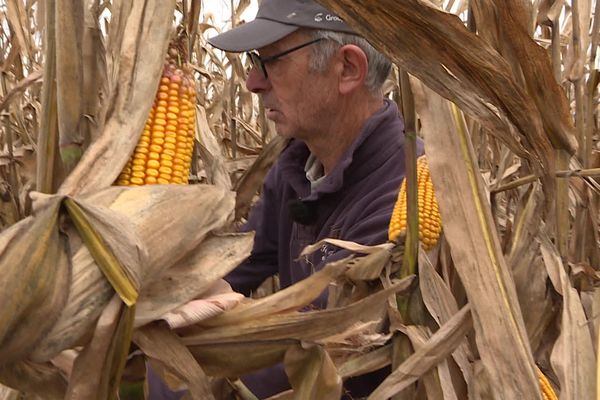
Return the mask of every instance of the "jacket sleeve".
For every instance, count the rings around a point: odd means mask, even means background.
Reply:
[[[275,275],[278,271],[278,224],[275,218],[275,210],[279,209],[279,196],[276,190],[275,173],[275,167],[268,174],[263,185],[261,197],[250,213],[248,221],[241,230],[246,232],[255,231],[255,239],[252,252],[248,259],[223,278],[231,285],[234,290],[247,296],[269,277]]]

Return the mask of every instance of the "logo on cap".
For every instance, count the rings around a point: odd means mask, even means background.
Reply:
[[[335,15],[329,14],[323,15],[323,13],[317,13],[314,17],[314,21],[317,22],[322,22],[324,18],[328,22],[334,21],[343,23],[342,19]]]

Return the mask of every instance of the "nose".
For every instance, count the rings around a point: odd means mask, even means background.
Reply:
[[[261,93],[269,89],[270,85],[269,79],[264,77],[257,67],[252,67],[249,71],[246,80],[246,86],[248,90],[254,93]]]

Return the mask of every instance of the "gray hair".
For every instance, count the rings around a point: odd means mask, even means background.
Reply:
[[[367,57],[369,66],[365,82],[367,89],[375,94],[379,94],[383,85],[390,73],[392,65],[391,61],[385,56],[375,49],[367,40],[360,36],[348,33],[338,32],[326,30],[308,30],[308,35],[315,39],[323,38],[327,40],[317,43],[314,47],[310,68],[315,71],[324,71],[335,51],[340,47],[349,44],[356,45],[364,51]]]

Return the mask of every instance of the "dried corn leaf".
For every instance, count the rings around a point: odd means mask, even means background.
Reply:
[[[435,321],[441,326],[450,320],[459,310],[458,305],[450,289],[439,275],[434,269],[426,253],[420,251],[419,258],[419,284],[424,304]],[[467,385],[471,386],[473,375],[472,367],[469,361],[473,357],[466,342],[460,344],[452,354],[452,356],[460,369]]]
[[[352,355],[367,353],[371,349],[383,346],[392,338],[392,333],[380,333],[383,323],[385,310],[381,309],[380,316],[373,315],[371,321],[365,322],[358,322],[346,330],[318,341],[325,346],[330,356],[336,364],[340,364],[344,362]]]
[[[20,395],[19,392],[16,391],[5,386],[0,385],[0,400],[18,400]]]
[[[490,379],[486,372],[486,369],[483,364],[480,360],[476,360],[473,364],[474,374],[472,389],[469,395],[469,399],[482,400],[495,400],[495,399],[491,385]]]
[[[16,39],[14,44],[21,50],[28,59],[32,59],[33,51],[32,39],[30,35],[28,35],[29,30],[28,17],[25,9],[26,5],[22,1],[16,0],[9,0],[6,2],[7,12],[7,21],[10,26],[11,27]]]
[[[306,343],[302,343],[287,350],[284,359],[285,370],[288,377],[294,393],[294,399],[298,400],[323,398],[321,399],[336,399],[340,398],[342,391],[342,381],[338,373],[336,368],[328,354],[321,346]]]
[[[468,396],[467,391],[462,388],[463,384],[457,384],[453,378],[454,374],[453,373],[452,368],[455,368],[449,359],[445,359],[438,366],[437,370],[440,383],[440,387],[442,392],[441,398],[445,400],[457,400],[465,398]],[[455,379],[460,381],[460,377]]]
[[[186,10],[185,14],[187,18],[185,22],[186,26],[186,30],[190,38],[190,43],[195,43],[198,30],[198,21],[200,21],[200,14],[202,7],[202,2],[198,0],[192,0],[189,5],[189,10]],[[188,54],[193,54],[189,50]]]
[[[427,399],[444,399],[444,394],[441,389],[439,372],[445,365],[447,367],[446,360],[441,360],[438,365],[423,374],[420,378],[420,383]],[[404,332],[410,341],[412,348],[416,352],[426,344],[427,340],[431,337],[431,333],[427,327],[414,325],[409,325],[405,327]],[[405,391],[400,395],[404,395],[409,391]]]
[[[256,318],[249,321],[242,317],[239,323],[232,319],[230,324],[208,328],[201,325],[178,330],[184,342],[196,359],[200,361],[203,369],[212,376],[238,376],[273,365],[283,360],[286,350],[302,341],[314,342],[328,337],[350,328],[358,321],[371,320],[384,303],[387,296],[395,291],[405,290],[413,279],[409,277],[389,289],[346,307],[330,310],[298,313],[294,312],[276,312],[269,316]],[[296,284],[305,289],[310,286],[310,282],[303,281]],[[272,305],[267,305],[267,308],[274,309]]]
[[[0,263],[3,271],[0,275],[0,285],[3,289],[0,293],[0,335],[0,366],[4,366],[24,359],[48,333],[57,320],[67,301],[67,292],[63,289],[68,286],[70,278],[70,266],[65,238],[61,235],[57,224],[60,204],[60,199],[53,199],[33,217],[24,220],[5,231],[0,237]]]
[[[59,142],[61,158],[67,169],[71,170],[79,160],[83,152],[84,139],[82,130],[83,114],[83,85],[82,42],[84,17],[83,2],[73,2],[69,0],[56,0],[48,5],[55,8],[56,72],[56,81],[57,111],[59,131]]]
[[[570,21],[572,25],[572,46],[568,46],[568,51],[567,58],[564,64],[566,78],[572,81],[576,81],[581,80],[584,76],[588,55],[588,50],[590,42],[589,28],[592,2],[583,0],[572,1],[572,17]]]
[[[384,269],[388,264],[392,255],[389,250],[385,248],[380,248],[379,250],[362,257],[355,258],[351,264],[351,268],[347,271],[346,276],[349,280],[357,281],[374,280],[380,277]]]
[[[62,168],[62,164],[58,162],[58,131],[56,95],[56,37],[55,8],[53,2],[48,7],[44,7],[44,18],[46,25],[44,36],[44,57],[45,63],[43,71],[44,81],[42,88],[41,99],[40,133],[38,141],[38,147],[36,169],[36,190],[45,193],[53,193],[64,178],[64,172]]]
[[[563,298],[563,303],[561,319],[560,335],[552,351],[551,362],[560,382],[561,392],[561,399],[573,400],[585,398],[596,391],[596,380],[589,378],[594,376],[596,364],[593,342],[581,301],[576,291],[571,284],[560,257],[546,233],[544,231],[540,236],[542,255],[551,281],[555,289]]]
[[[294,400],[294,393],[291,389],[284,392],[280,393],[277,394],[267,398],[266,400]],[[246,400],[255,400],[251,398],[249,399]]]
[[[245,321],[250,321],[260,317],[272,315],[291,310],[297,310],[313,301],[316,298],[326,289],[330,282],[334,280],[344,272],[348,265],[349,259],[348,258],[330,263],[320,270],[305,279],[301,285],[292,285],[269,296],[259,299],[246,302],[231,310],[204,323],[203,326],[212,326],[216,327],[221,326],[238,324]]]
[[[10,105],[11,101],[13,101],[17,95],[21,94],[25,90],[32,85],[40,82],[42,78],[42,69],[30,72],[28,76],[17,83],[8,93],[4,95],[0,101],[0,111],[2,111]]]
[[[415,93],[417,110],[422,119],[423,130],[432,177],[435,187],[446,234],[456,269],[466,290],[473,311],[479,351],[487,371],[491,375],[496,397],[521,398],[538,392],[533,360],[512,278],[500,249],[498,238],[472,149],[461,118],[455,108],[454,118],[451,113],[450,104],[415,80],[413,93]],[[512,348],[509,355],[506,348]]]
[[[11,387],[18,388],[22,391],[46,400],[63,400],[67,387],[68,382],[59,370],[53,365],[49,363],[44,363],[40,364],[27,361],[22,361],[12,365],[0,367],[0,380],[5,384]]]
[[[252,204],[252,200],[262,184],[264,178],[279,155],[284,150],[288,143],[287,139],[277,136],[267,145],[251,167],[249,168],[239,180],[236,189],[237,194],[236,201],[236,220],[246,215]]]
[[[541,196],[542,195],[539,186],[535,185],[528,193],[521,197],[516,216],[507,259],[509,264],[514,267],[519,260],[525,257],[530,253],[532,248],[531,243],[538,232],[539,226],[539,219]]]
[[[387,345],[374,350],[373,350],[368,353],[359,355],[351,358],[347,360],[338,367],[339,375],[345,378],[362,375],[382,368],[391,363],[392,350],[391,345]]]
[[[358,243],[344,240],[336,239],[331,239],[327,238],[321,240],[316,243],[306,246],[301,252],[300,256],[308,255],[321,248],[323,244],[328,244],[357,253],[372,254],[380,251],[383,249],[389,249],[393,247],[393,243],[385,243],[378,245],[370,246],[362,245]]]
[[[129,349],[129,339],[120,334],[123,327],[124,319],[126,312],[119,297],[115,296],[104,309],[97,323],[91,339],[76,359],[69,380],[69,385],[65,396],[66,400],[85,399],[110,399],[115,398],[119,380],[114,380],[120,377],[119,369],[123,368],[126,355]],[[128,325],[133,325],[131,320]]]
[[[98,267],[87,248],[82,243],[74,228],[66,229],[66,234],[69,239],[69,247],[73,249],[71,256],[71,278],[69,284],[62,289],[68,294],[68,302],[64,305],[61,315],[52,328],[38,345],[31,349],[30,359],[41,361],[52,359],[63,350],[74,347],[79,339],[93,328],[94,323],[100,315],[103,309],[114,295],[114,291]]]
[[[106,98],[102,95],[109,92],[107,69],[106,48],[103,35],[103,30],[100,16],[103,11],[103,7],[99,4],[95,4],[84,8],[84,28],[82,40],[83,89],[83,93],[96,95],[86,95],[84,99],[83,112],[86,116],[82,124],[83,136],[87,141],[94,141],[101,133],[102,125],[106,118],[107,107],[106,106]],[[88,116],[93,116],[93,118],[86,117]]]
[[[314,341],[328,337],[348,329],[357,321],[370,321],[376,316],[390,294],[407,290],[414,277],[411,276],[393,284],[390,288],[378,292],[347,306],[338,308],[308,312],[274,312],[269,315],[249,319],[245,316],[238,316],[239,322],[235,319],[229,319],[227,325],[220,325],[208,328],[203,326],[210,324],[210,320],[196,327],[185,328],[181,330],[186,345],[190,346],[251,341],[282,340],[293,339],[309,341]],[[263,302],[262,307],[266,309],[276,310],[274,303],[280,300],[278,296],[272,299],[270,295],[267,302]],[[312,282],[304,280],[293,285],[308,291]],[[216,318],[227,318],[227,312]],[[228,312],[235,313],[235,308]]]
[[[139,289],[139,272],[141,263],[136,250],[139,240],[126,223],[115,224],[116,220],[108,213],[89,207],[79,205],[76,201],[66,198],[63,203],[73,224],[76,228],[79,235],[107,280],[127,306],[133,306],[137,300]],[[130,233],[133,240],[123,234]],[[120,227],[125,231],[113,228]]]
[[[296,345],[300,341],[289,339],[281,339],[283,340],[255,341],[240,341],[229,343],[215,343],[208,345],[195,345],[186,343],[186,346],[201,365],[204,371],[211,376],[216,377],[224,377],[241,376],[255,371],[264,368],[272,366],[282,361],[286,351],[291,346]],[[161,344],[156,342],[157,347]]]
[[[213,184],[224,188],[228,190],[232,190],[232,183],[229,174],[225,165],[225,160],[218,142],[214,134],[210,129],[206,115],[206,110],[202,107],[197,107],[196,112],[196,137],[198,141],[198,146],[200,154],[207,176],[207,180],[209,184]]]
[[[240,20],[241,16],[248,6],[250,6],[251,2],[250,0],[241,0],[233,11],[232,18],[232,25],[238,25],[238,24]]]
[[[540,23],[543,21],[552,21],[557,20],[564,5],[564,0],[543,0],[539,6],[538,11],[537,9],[538,14],[536,20]]]
[[[511,246],[507,261],[512,269],[520,305],[523,312],[524,320],[532,350],[535,354],[538,347],[542,342],[548,331],[549,326],[555,318],[555,314],[552,299],[547,290],[547,279],[548,275],[539,254],[539,248],[535,240],[539,227],[540,200],[541,192],[537,185],[522,197],[518,208],[511,238]]]
[[[159,279],[144,287],[136,308],[136,325],[141,325],[159,318],[176,307],[201,296],[219,280],[226,275],[247,257],[252,248],[254,235],[249,233],[247,234],[211,235],[204,241],[187,257],[174,265],[162,274]]]
[[[189,351],[173,331],[171,331],[163,325],[154,324],[150,324],[138,330],[137,330],[134,336],[134,341],[144,353],[144,354],[155,362],[159,362],[178,378],[186,384],[193,399],[204,400],[214,399],[213,395],[210,389],[210,384],[207,376]]]
[[[145,287],[159,277],[162,272],[188,254],[204,240],[209,232],[226,227],[232,220],[231,211],[234,201],[233,193],[214,186],[204,185],[147,185],[136,188],[110,187],[83,198],[90,203],[107,206],[113,211],[124,216],[132,225],[138,236],[144,238],[144,246],[148,256],[144,261],[144,275],[142,282]],[[174,204],[185,204],[186,208],[175,209]]]
[[[600,311],[600,289],[596,288],[590,292],[581,292],[581,300],[585,310],[587,317],[597,315]],[[594,341],[593,344],[597,355],[598,353],[598,343],[594,339],[598,337],[598,333],[600,329],[600,321],[597,319],[593,319],[589,325],[592,337]],[[598,356],[597,361],[598,363]]]
[[[564,90],[555,79],[551,63],[546,51],[532,39],[530,32],[528,3],[511,0],[493,3],[477,1],[471,3],[476,12],[483,9],[493,9],[485,15],[491,15],[500,32],[499,42],[505,47],[509,48],[513,56],[510,58],[515,76],[523,72],[523,80],[538,112],[532,118],[541,119],[545,130],[536,132],[541,135],[537,140],[545,141],[550,140],[556,148],[567,150],[570,154],[574,154],[577,149],[577,145],[572,118]],[[488,26],[492,18],[476,22],[481,26]]]
[[[398,393],[416,380],[425,373],[436,366],[453,352],[461,342],[468,331],[472,328],[471,319],[471,311],[469,306],[465,306],[435,333],[431,337],[420,349],[418,349],[393,371],[382,383],[367,399],[372,400],[384,400]]]
[[[536,354],[540,348],[548,338],[551,332],[555,332],[555,328],[554,324],[556,320],[557,307],[554,302],[553,297],[548,290],[548,276],[545,270],[543,259],[538,255],[529,254],[513,265],[514,269],[513,272],[520,303],[532,351]],[[532,248],[539,251],[538,245],[532,245]]]

